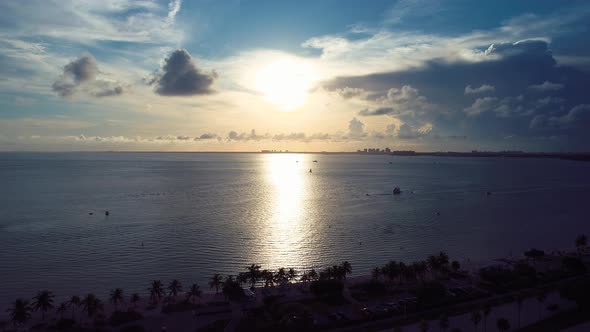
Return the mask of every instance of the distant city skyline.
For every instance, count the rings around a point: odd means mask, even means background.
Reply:
[[[424,0],[374,1],[234,1],[130,0],[50,1],[34,0],[25,2],[0,2],[0,151],[257,151],[266,150],[315,151],[356,151],[371,147],[421,151],[517,150],[555,152],[590,152],[590,44],[586,41],[590,28],[590,4],[586,1],[428,1]]]

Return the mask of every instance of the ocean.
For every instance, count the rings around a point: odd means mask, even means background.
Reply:
[[[347,260],[353,265],[353,275],[369,274],[371,268],[392,260],[412,262],[443,250],[460,262],[475,262],[522,253],[531,246],[548,250],[573,246],[576,235],[590,232],[590,163],[548,159],[418,157],[395,157],[384,155],[359,155],[224,153],[0,153],[0,285],[0,299],[6,304],[18,297],[29,298],[42,289],[50,289],[60,298],[92,292],[105,299],[110,290],[120,286],[128,294],[135,292],[145,293],[151,280],[160,279],[166,283],[177,278],[187,287],[196,282],[204,289],[213,273],[236,274],[253,262],[265,268],[293,267],[298,270],[326,267]],[[392,196],[392,189],[398,185],[403,192]]]

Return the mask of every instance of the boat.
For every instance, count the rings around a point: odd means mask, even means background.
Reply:
[[[317,160],[313,160],[314,164],[315,163],[319,162]]]
[[[394,195],[401,194],[401,189],[399,187],[395,187],[393,190],[393,193]]]

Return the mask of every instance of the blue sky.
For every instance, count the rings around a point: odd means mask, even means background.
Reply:
[[[75,0],[53,1],[0,2],[0,150],[151,150],[174,151],[252,151],[270,149],[346,151],[369,146],[422,150],[468,150],[590,151],[590,95],[587,89],[590,83],[590,5],[585,1],[436,1],[414,0],[386,1],[239,1]]]

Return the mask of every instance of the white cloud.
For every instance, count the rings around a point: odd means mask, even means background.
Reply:
[[[471,85],[467,85],[465,88],[464,93],[467,94],[475,94],[487,92],[491,92],[495,91],[495,87],[491,85],[485,84],[484,84],[479,87],[473,89]]]
[[[485,97],[481,98],[477,98],[472,105],[464,109],[464,112],[471,116],[475,116],[485,112],[493,110],[497,105],[498,98],[494,97]]]
[[[546,81],[541,84],[535,85],[530,85],[528,88],[532,90],[540,92],[549,91],[557,91],[563,89],[564,85],[559,83],[554,83],[547,81]]]

